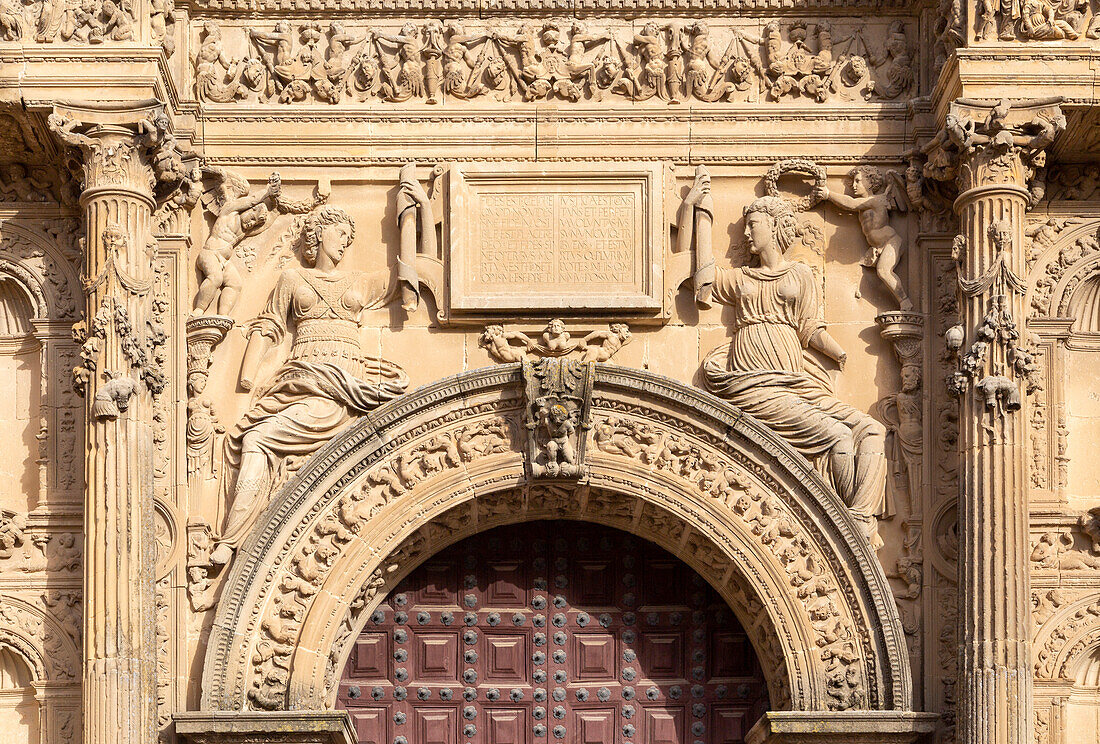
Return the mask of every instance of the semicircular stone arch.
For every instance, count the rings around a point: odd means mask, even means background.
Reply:
[[[844,506],[803,457],[757,421],[706,393],[644,371],[598,364],[592,396],[592,439],[581,481],[528,480],[525,474],[522,383],[518,364],[464,373],[419,389],[364,417],[315,455],[279,493],[236,558],[224,587],[203,666],[203,710],[322,709],[334,706],[336,681],[353,639],[391,586],[442,547],[493,526],[552,517],[598,522],[640,535],[678,556],[710,581],[736,613],[765,665],[773,708],[798,710],[911,709],[911,678],[900,620],[881,567]]]

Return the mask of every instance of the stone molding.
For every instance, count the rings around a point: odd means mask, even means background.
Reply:
[[[200,712],[181,712],[174,716],[176,733],[186,742],[197,744],[267,744],[276,742],[290,744],[355,744],[357,738],[348,713],[341,711],[296,711],[292,712],[237,713],[230,715]]]
[[[333,648],[359,631],[388,586],[444,545],[492,525],[558,515],[604,522],[652,538],[703,573],[735,607],[746,627],[760,624],[735,596],[758,595],[769,603],[757,609],[774,627],[787,679],[771,670],[770,689],[796,711],[856,708],[907,710],[911,704],[911,680],[899,616],[882,569],[841,501],[798,453],[748,416],[705,393],[643,371],[598,364],[592,405],[594,426],[624,418],[656,431],[661,441],[698,454],[649,462],[591,446],[587,460],[588,478],[579,491],[551,484],[525,487],[521,439],[521,385],[518,365],[506,365],[447,378],[378,408],[320,451],[274,499],[251,538],[243,545],[226,582],[211,633],[203,675],[202,710],[330,708],[335,691],[331,678],[350,650]],[[493,498],[519,488],[524,510],[491,509]],[[448,448],[442,440],[471,443],[470,455]],[[508,432],[490,443],[484,432]],[[725,486],[718,488],[713,475],[715,464]]]
[[[858,711],[833,713],[825,716],[815,713],[768,711],[745,735],[746,744],[860,744],[864,742],[879,744],[906,744],[913,742],[930,740],[940,716],[933,713]]]

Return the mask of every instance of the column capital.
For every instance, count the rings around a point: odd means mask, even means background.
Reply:
[[[124,192],[141,197],[154,207],[157,193],[162,195],[176,187],[186,176],[181,154],[171,130],[171,125],[162,102],[151,100],[134,104],[57,104],[48,118],[49,128],[64,145],[79,152],[78,168],[83,177],[81,196],[82,204],[100,192]]]
[[[959,213],[967,202],[985,193],[1014,193],[1023,197],[1029,206],[1039,202],[1045,190],[1046,151],[1067,125],[1060,106],[1061,98],[992,101],[961,98],[950,103],[942,130],[920,150],[926,157],[922,175],[933,180],[953,182],[959,192],[954,208]]]

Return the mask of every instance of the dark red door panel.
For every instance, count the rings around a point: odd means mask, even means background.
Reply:
[[[361,744],[736,744],[767,705],[766,690],[756,658],[743,631],[712,588],[678,559],[645,541],[609,528],[578,522],[537,522],[492,530],[448,548],[419,567],[387,597],[356,642],[341,681],[338,706],[350,712]]]

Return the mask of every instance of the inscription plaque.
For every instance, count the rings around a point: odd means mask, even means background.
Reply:
[[[452,167],[449,184],[450,256],[450,308],[454,313],[481,314],[497,312],[577,310],[652,313],[660,309],[660,258],[663,254],[660,206],[660,166],[644,164],[606,171],[579,170],[575,166],[550,168],[510,164],[505,171],[472,164]]]

